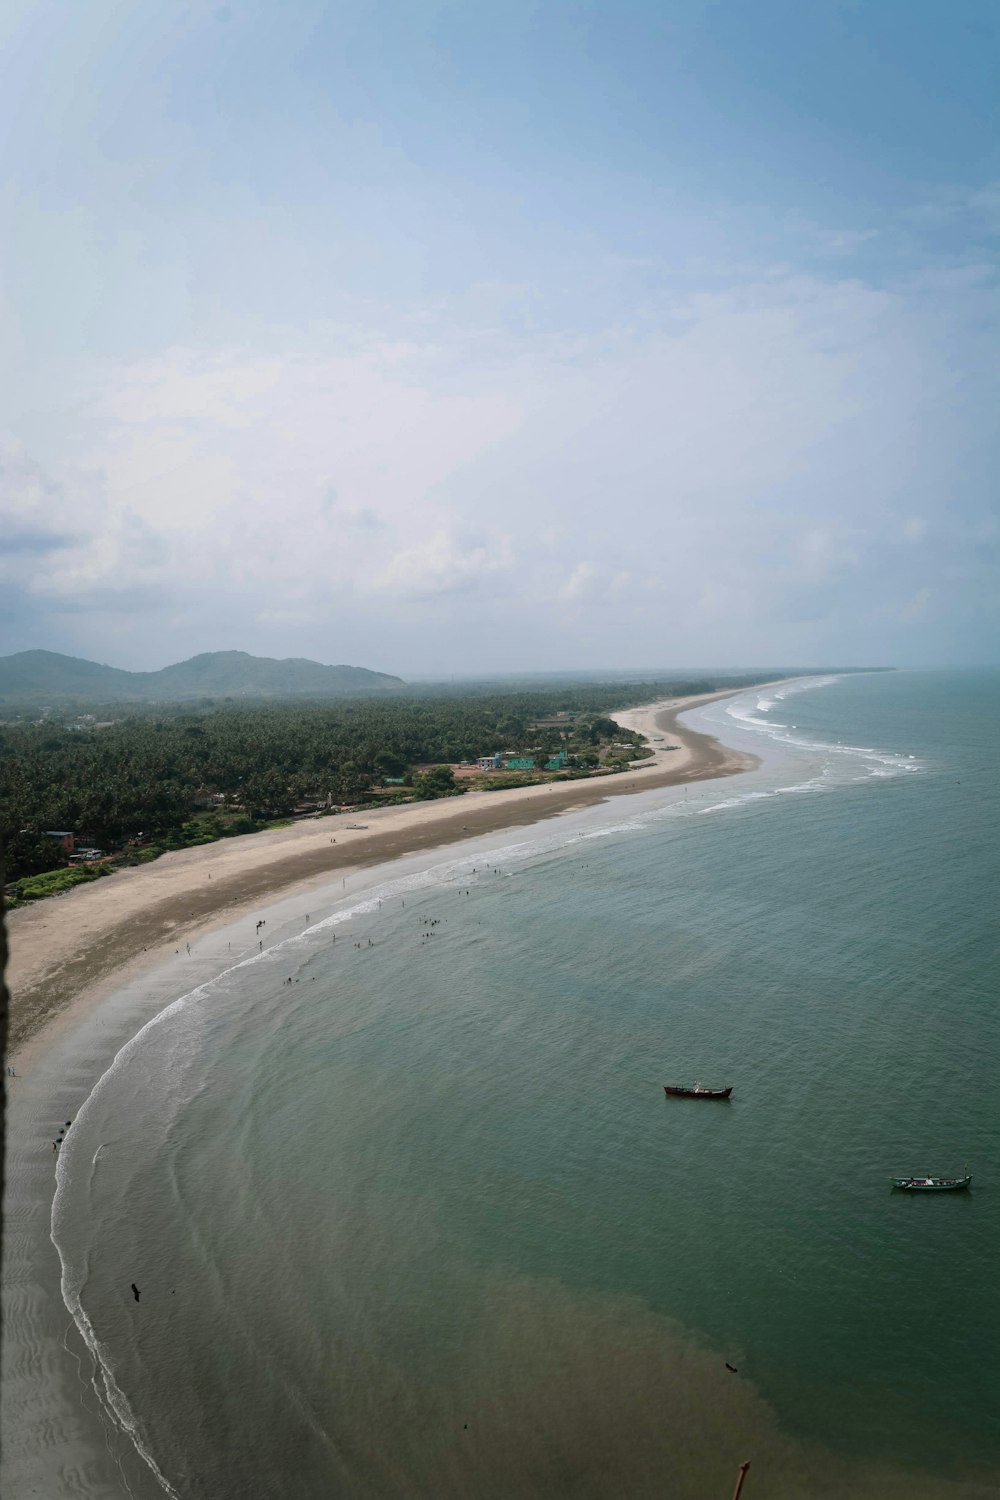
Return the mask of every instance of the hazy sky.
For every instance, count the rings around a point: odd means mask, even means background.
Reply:
[[[1000,227],[1000,7],[995,0],[421,0],[240,0],[218,5],[170,0],[5,0],[0,108],[0,653],[39,645],[138,669],[228,647],[416,673],[684,664],[973,663],[1000,658],[997,232]]]

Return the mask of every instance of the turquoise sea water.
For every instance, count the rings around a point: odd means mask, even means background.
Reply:
[[[303,932],[182,1001],[124,1051],[79,1114],[61,1159],[53,1222],[68,1303],[99,1359],[83,1372],[147,1458],[123,1457],[132,1492],[202,1497],[726,1495],[740,1459],[754,1459],[755,1496],[993,1493],[1000,1468],[1000,1181],[996,747],[1000,733],[999,675],[902,673],[826,680],[715,703],[693,722],[766,756],[753,775],[627,800],[435,859],[303,924]],[[892,1173],[958,1172],[970,1163],[971,1194],[915,1197],[889,1191]],[[665,1099],[663,1082],[733,1083],[728,1105]],[[120,1294],[134,1279],[142,1303]]]

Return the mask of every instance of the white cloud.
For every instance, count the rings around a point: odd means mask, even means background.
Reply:
[[[509,538],[495,536],[490,543],[468,544],[442,528],[431,537],[391,556],[386,567],[374,580],[377,587],[401,598],[434,598],[478,589],[510,570],[513,559]]]
[[[558,598],[563,604],[579,604],[593,592],[597,577],[597,570],[593,563],[586,560],[579,562],[558,592]]]
[[[928,588],[922,588],[898,611],[898,617],[903,624],[911,625],[922,619],[926,613],[932,597],[932,591]]]
[[[845,569],[855,567],[862,561],[865,536],[864,530],[842,528],[834,522],[828,526],[808,529],[796,538],[793,567],[795,572],[803,581],[816,583],[824,580]]]
[[[808,657],[813,639],[852,640],[858,619],[931,586],[926,568],[949,566],[958,609],[983,577],[982,517],[968,497],[954,516],[957,473],[980,440],[957,399],[948,288],[876,290],[854,279],[776,276],[668,300],[644,326],[567,339],[439,332],[424,344],[330,333],[326,352],[173,351],[105,370],[85,403],[65,418],[62,461],[45,476],[20,452],[0,493],[8,537],[44,535],[52,545],[8,555],[3,574],[43,608],[76,609],[83,655],[125,635],[110,613],[132,618],[130,665],[178,653],[164,644],[178,628],[197,632],[197,650],[225,643],[343,659],[350,639],[390,669],[450,669],[452,643],[428,624],[469,603],[485,626],[461,665],[505,664],[499,654],[514,612],[552,665],[592,660],[586,617],[610,599],[594,641],[609,662],[662,658],[661,637],[675,660]],[[962,286],[962,309],[989,317],[986,290]],[[979,390],[986,340],[964,372],[968,387]],[[918,545],[930,530],[952,550],[930,560]],[[160,611],[147,627],[135,611],[137,593]]]
[[[0,567],[17,571],[19,557],[29,554],[37,558],[72,547],[78,540],[82,519],[60,485],[27,454],[22,444],[11,438],[0,438]]]

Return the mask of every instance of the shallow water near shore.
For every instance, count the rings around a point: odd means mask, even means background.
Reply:
[[[768,753],[761,773],[569,817],[408,874],[405,868],[179,1002],[129,1044],[79,1113],[61,1157],[53,1223],[67,1303],[89,1345],[80,1381],[100,1394],[125,1493],[203,1496],[582,1496],[727,1494],[741,1459],[752,1458],[755,1495],[991,1494],[1000,1468],[1000,1296],[991,1270],[1000,1231],[1000,1140],[993,1097],[1000,1047],[995,984],[997,674],[912,673],[797,684],[714,703],[691,720],[725,741]],[[890,1173],[959,1170],[970,1162],[973,1193],[919,1198],[889,1192]],[[663,1082],[734,1083],[730,1104],[665,1099]]]

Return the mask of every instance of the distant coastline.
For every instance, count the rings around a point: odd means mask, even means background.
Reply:
[[[249,906],[304,884],[489,833],[530,824],[618,796],[737,774],[752,769],[758,761],[678,722],[681,715],[705,703],[733,695],[733,689],[703,696],[664,700],[614,715],[619,724],[647,735],[655,754],[627,771],[584,782],[549,783],[364,812],[364,826],[351,829],[346,819],[323,819],[183,850],[7,915],[11,955],[7,979],[12,994],[10,1048],[13,1056],[73,1006],[105,992],[117,975],[168,956],[178,941],[234,920]]]

